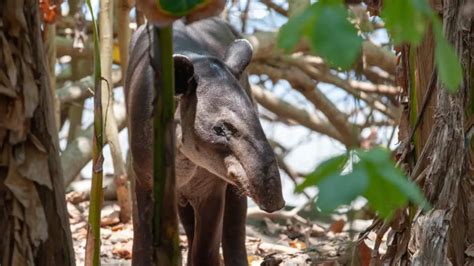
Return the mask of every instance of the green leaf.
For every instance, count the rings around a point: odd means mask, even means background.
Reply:
[[[177,16],[181,16],[185,15],[191,11],[200,4],[204,4],[205,0],[156,0],[158,1],[161,8],[162,9],[167,12],[173,15]]]
[[[278,37],[278,46],[286,51],[291,51],[302,38],[307,38],[314,53],[324,58],[330,64],[337,67],[346,68],[350,67],[360,54],[362,45],[362,38],[358,36],[357,31],[353,25],[347,19],[348,16],[347,9],[342,5],[340,0],[325,0],[314,4],[310,7],[300,14],[293,17],[281,28]]]
[[[315,16],[314,23],[310,29],[309,28],[308,36],[312,50],[318,55],[326,59],[329,64],[346,69],[350,67],[360,54],[362,45],[362,38],[357,35],[357,31],[353,25],[347,19],[348,15],[347,10],[343,5],[335,4],[327,5],[315,4],[314,11]]]
[[[388,219],[392,216],[395,210],[404,206],[409,199],[414,203],[421,206],[426,210],[429,206],[418,187],[407,179],[400,169],[396,168],[394,164],[390,159],[389,151],[381,148],[377,148],[370,151],[360,153],[361,162],[355,167],[363,167],[368,174],[370,179],[368,188],[364,195],[367,199],[370,206],[380,214],[383,218]]]
[[[278,47],[283,48],[286,52],[290,52],[297,44],[304,35],[305,29],[307,26],[311,24],[314,19],[312,10],[308,8],[301,13],[292,17],[288,22],[281,27],[279,33],[277,37],[277,43]]]
[[[429,7],[427,8],[426,0],[392,0],[388,1],[385,1],[382,12],[382,17],[386,23],[386,27],[394,41],[397,43],[407,42],[416,45],[421,41],[426,28],[428,16],[431,16],[427,13],[432,13],[432,11]]]
[[[339,175],[348,159],[347,154],[336,156],[327,160],[323,162],[310,174],[305,178],[304,182],[296,187],[296,192],[302,192],[306,188],[310,186],[316,185],[317,182],[321,180],[335,175]]]
[[[339,207],[337,206],[350,204],[357,196],[362,195],[367,188],[369,181],[364,169],[359,168],[346,175],[332,175],[317,182],[317,186],[319,191],[318,198],[316,204],[321,210],[323,212],[330,212]]]
[[[348,158],[348,155],[341,155],[330,159],[322,163],[316,168],[314,172],[307,176],[304,182],[297,187],[297,191],[301,191],[306,187],[314,185],[318,187],[319,191],[317,206],[324,212],[329,212],[341,205],[348,204],[354,200],[357,196],[364,196],[368,201],[369,206],[385,219],[389,219],[397,209],[404,207],[409,200],[414,203],[422,207],[426,210],[430,208],[419,188],[408,180],[399,168],[396,167],[390,157],[390,151],[380,148],[376,148],[369,151],[362,151],[358,150],[353,153],[358,159],[352,166],[352,172],[343,176],[340,173]]]
[[[433,19],[433,28],[435,36],[436,43],[435,52],[435,60],[438,72],[438,75],[441,81],[450,92],[456,92],[459,88],[462,82],[463,74],[461,65],[452,45],[448,42],[444,36],[441,24],[437,19]]]

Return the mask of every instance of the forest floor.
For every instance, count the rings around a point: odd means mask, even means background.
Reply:
[[[303,210],[302,208],[277,212],[276,214],[268,215],[255,208],[249,208],[247,228],[247,239],[246,243],[249,265],[344,265],[351,264],[352,259],[357,258],[359,265],[367,265],[371,255],[374,237],[369,235],[367,240],[360,242],[352,241],[371,224],[372,220],[368,219],[354,219],[348,223],[347,214],[332,215],[323,218],[314,217],[314,211]],[[101,259],[102,265],[131,265],[133,229],[131,222],[121,223],[119,217],[119,208],[116,202],[107,202],[103,204],[101,224]],[[87,226],[87,219],[89,202],[76,192],[72,192],[67,195],[67,206],[69,215],[77,265],[84,265]],[[182,228],[180,226],[180,244],[183,260],[186,260],[187,248],[187,241]],[[386,243],[382,243],[381,249],[383,250]],[[356,245],[358,247],[357,252],[353,252]],[[354,217],[353,212],[350,216]]]

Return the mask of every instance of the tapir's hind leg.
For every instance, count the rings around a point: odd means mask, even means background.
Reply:
[[[194,211],[192,207],[189,203],[185,203],[187,204],[184,206],[179,205],[179,208],[178,208],[180,220],[185,230],[188,242],[188,254],[187,259],[188,265],[190,265],[192,250],[192,245],[194,237],[194,225],[195,227]]]
[[[248,265],[245,243],[246,234],[245,229],[246,223],[247,201],[247,197],[238,192],[236,187],[228,184],[226,192],[226,198],[223,227],[223,235],[222,239],[224,259],[226,266],[235,266]]]

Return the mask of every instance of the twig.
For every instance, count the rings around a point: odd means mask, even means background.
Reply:
[[[283,8],[280,6],[276,4],[271,0],[262,0],[260,1],[268,7],[268,8],[272,9],[278,13],[286,17],[288,16],[288,11]]]
[[[246,32],[246,28],[248,17],[248,15],[251,3],[251,0],[247,0],[246,6],[241,15],[242,27],[242,33],[244,33]]]

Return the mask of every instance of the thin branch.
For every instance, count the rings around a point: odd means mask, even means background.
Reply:
[[[323,113],[324,113],[330,123],[337,129],[343,140],[344,145],[349,147],[358,146],[358,136],[359,134],[357,128],[347,121],[346,115],[337,108],[316,86],[315,82],[306,74],[295,67],[291,66],[287,68],[283,69],[267,65],[268,64],[254,64],[249,67],[249,72],[253,74],[264,74],[269,76],[273,80],[287,80],[293,87],[301,93],[318,109]]]
[[[279,98],[269,91],[262,88],[262,87],[255,85],[251,85],[252,94],[258,102],[260,104],[267,109],[272,112],[282,117],[293,120],[306,127],[312,130],[331,137],[342,142],[343,142],[343,138],[339,133],[332,125],[327,122],[323,122],[314,114],[306,111],[306,110],[298,108],[283,100]]]
[[[260,1],[268,7],[268,8],[272,9],[278,13],[282,15],[287,17],[289,12],[280,6],[276,4],[271,0],[262,0]]]

